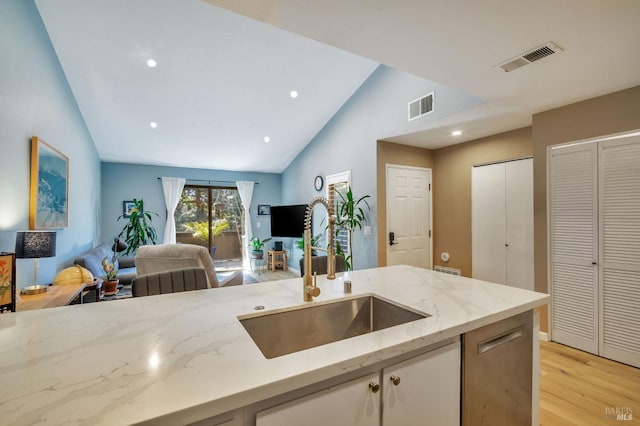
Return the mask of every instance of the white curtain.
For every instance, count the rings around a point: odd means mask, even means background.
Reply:
[[[245,225],[244,223],[245,232],[243,239],[243,263],[245,268],[248,269],[250,260],[248,244],[252,237],[252,227],[251,218],[249,210],[251,204],[254,184],[254,182],[246,181],[237,181],[236,183],[239,195],[244,209],[245,219]]]
[[[183,178],[161,177],[167,212],[167,219],[165,227],[163,243],[166,244],[176,244],[176,230],[174,214],[182,193],[186,180]]]

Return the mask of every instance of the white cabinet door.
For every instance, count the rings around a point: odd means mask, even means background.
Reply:
[[[524,159],[474,167],[472,171],[472,277],[483,280],[530,290],[534,289],[533,271],[534,267],[533,250],[533,159]]]
[[[455,342],[435,350],[384,369],[382,382],[383,394],[383,407],[382,426],[425,426],[432,425],[437,426],[460,425],[460,379],[461,361],[460,342]]]
[[[314,426],[379,426],[380,392],[375,393],[369,388],[370,383],[379,384],[379,373],[356,379],[270,409],[257,413],[256,426],[286,426],[291,425]]]
[[[553,340],[594,354],[598,354],[598,269],[597,184],[597,143],[585,143],[550,149],[549,157],[549,205],[550,255],[551,328]]]
[[[472,168],[472,277],[478,279],[501,284],[506,284],[506,252],[505,248],[506,236],[506,216],[505,165],[502,163],[477,167]]]
[[[525,159],[505,163],[505,186],[506,200],[505,204],[506,214],[506,279],[505,283],[511,286],[533,291],[534,287],[533,225],[533,159]]]

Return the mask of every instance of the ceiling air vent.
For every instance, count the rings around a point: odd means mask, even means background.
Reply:
[[[408,121],[410,121],[430,113],[434,111],[434,91],[424,96],[408,103]]]
[[[551,55],[562,52],[564,50],[552,42],[548,42],[548,43],[530,50],[524,53],[493,67],[503,72],[509,72]]]

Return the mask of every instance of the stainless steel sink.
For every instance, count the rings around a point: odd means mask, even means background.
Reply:
[[[373,296],[366,296],[358,298],[343,300],[337,302],[298,308],[286,311],[239,319],[242,324],[263,354],[268,359],[330,343],[425,318],[430,315],[415,312]]]

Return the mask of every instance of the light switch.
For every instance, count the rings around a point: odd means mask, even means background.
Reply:
[[[372,227],[370,226],[365,226],[363,227],[364,235],[372,235]]]
[[[256,228],[261,228],[261,222],[257,222],[256,224]]]

